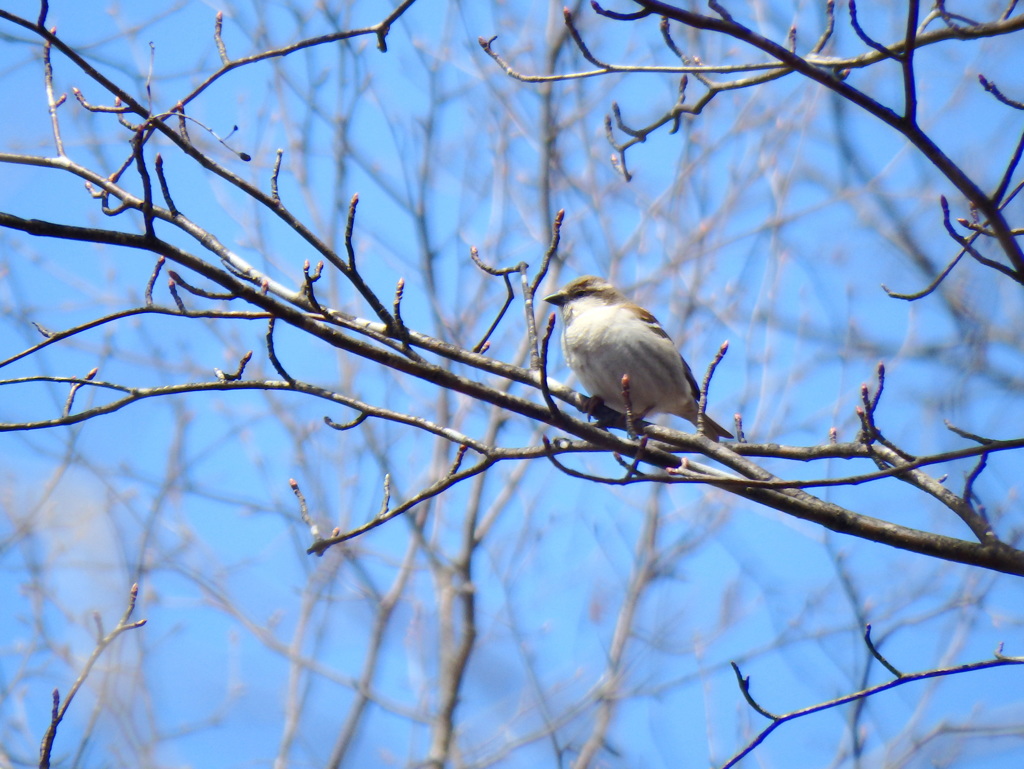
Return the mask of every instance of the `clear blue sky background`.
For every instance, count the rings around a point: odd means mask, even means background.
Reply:
[[[133,576],[144,571],[138,615],[150,623],[106,653],[100,663],[122,673],[90,679],[126,711],[103,715],[79,765],[219,766],[269,766],[283,739],[289,668],[282,654],[303,620],[302,603],[319,590],[302,651],[336,676],[303,679],[306,702],[290,765],[323,766],[369,641],[368,581],[385,588],[412,535],[399,519],[357,542],[359,568],[311,557],[287,479],[301,482],[323,527],[359,525],[379,507],[382,474],[374,449],[402,459],[392,480],[397,499],[420,488],[430,476],[432,444],[396,426],[375,426],[375,443],[322,427],[324,413],[341,422],[353,415],[297,396],[237,392],[146,402],[76,428],[0,436],[6,550],[0,552],[0,737],[9,755],[31,763],[48,718],[52,688],[65,692],[92,645],[92,611],[113,625]],[[915,291],[929,280],[898,249],[888,214],[905,223],[937,266],[955,253],[942,231],[936,197],[949,186],[887,130],[795,78],[723,96],[677,135],[657,134],[628,154],[636,179],[626,186],[608,163],[602,121],[613,98],[636,126],[657,117],[674,98],[675,79],[648,75],[555,86],[557,115],[573,126],[560,137],[552,206],[566,209],[563,274],[608,273],[657,313],[697,370],[729,339],[708,409],[723,423],[739,411],[751,441],[821,444],[832,426],[852,439],[860,382],[871,382],[880,356],[889,369],[881,416],[886,434],[916,454],[960,447],[941,420],[996,438],[1022,434],[1020,289],[969,263],[957,271],[954,293],[1007,333],[979,376],[968,341],[939,299],[909,305],[887,298],[878,285]],[[764,720],[746,709],[727,664],[738,659],[765,708],[781,713],[856,690],[868,661],[858,623],[871,620],[890,660],[907,671],[983,659],[1003,640],[1008,654],[1022,654],[1019,581],[839,537],[755,506],[692,488],[602,487],[571,480],[540,464],[522,474],[501,466],[483,494],[491,502],[513,488],[475,565],[481,639],[458,714],[468,762],[544,724],[539,692],[554,711],[575,701],[599,682],[647,506],[662,507],[661,546],[686,549],[642,600],[626,674],[636,696],[620,704],[605,761],[609,767],[703,767],[727,759]],[[287,148],[281,196],[320,233],[338,246],[348,197],[361,195],[356,240],[366,277],[386,298],[403,276],[409,325],[434,328],[420,260],[424,244],[409,209],[422,198],[437,267],[440,306],[500,302],[501,284],[483,282],[467,259],[470,244],[491,264],[539,263],[549,224],[538,191],[540,89],[504,78],[475,41],[499,33],[496,49],[525,72],[539,71],[546,16],[560,24],[560,6],[419,1],[394,28],[384,55],[366,38],[230,74],[191,105],[189,113],[255,159],[243,164],[195,126],[191,135],[223,164],[266,185],[276,148]],[[140,301],[153,263],[147,255],[0,233],[3,358],[39,339],[29,319],[56,330]],[[165,110],[219,64],[211,35],[216,6],[195,2],[98,6],[56,1],[49,20],[97,66],[141,96],[152,56],[154,103]],[[250,374],[278,378],[264,359],[261,322],[208,325],[157,316],[118,324],[4,369],[3,376],[80,375],[101,364],[101,379],[140,385],[201,380],[255,349]],[[952,741],[929,740],[901,764],[900,755],[939,724],[972,719],[1018,735],[970,741],[957,767],[1016,767],[1024,721],[1016,668],[904,687],[867,704],[868,765],[929,766],[948,757]],[[1018,39],[941,46],[920,55],[922,122],[989,189],[1020,132],[1020,115],[996,104],[974,84],[978,70],[1012,90],[1024,58]],[[293,286],[314,252],[223,184],[168,153],[168,173],[178,206],[259,268]],[[415,709],[436,674],[434,586],[422,564],[386,636],[376,690],[388,701]],[[0,151],[52,154],[38,52],[21,30],[3,24],[0,36]],[[283,329],[277,347],[293,376],[438,419],[431,389],[345,358]],[[56,172],[4,164],[0,209],[23,216],[135,230],[137,220],[107,220],[77,181]],[[847,708],[780,728],[748,765],[824,767],[847,741]],[[821,495],[865,514],[966,537],[947,511],[890,481]],[[225,5],[224,38],[233,57],[332,29],[322,17],[302,29],[284,6]],[[403,716],[373,707],[348,765],[397,766],[426,753],[426,733]],[[616,26],[583,9],[579,24],[602,59],[668,64],[654,25]],[[111,170],[124,158],[124,145],[91,146],[92,129],[107,131],[112,118],[84,115],[72,99],[61,113],[69,155]],[[977,488],[1005,533],[1019,525],[1019,461],[995,456]],[[66,390],[7,385],[0,392],[0,422],[48,418],[61,409]],[[821,26],[816,5],[775,3],[733,9],[768,35],[783,36],[794,19],[809,40]],[[470,488],[446,494],[430,528],[442,544],[455,542]],[[58,755],[76,748],[98,694],[88,688],[58,736]],[[340,28],[378,21],[382,3],[334,4]],[[510,753],[501,766],[552,765],[550,744],[541,739]],[[511,314],[498,334],[493,354],[511,360],[523,335],[520,314]],[[898,105],[889,65],[851,81]],[[78,85],[92,102],[108,97],[55,56],[58,91]],[[424,191],[415,186],[434,105],[434,171]],[[868,8],[864,25],[888,41],[900,15]],[[344,283],[324,280],[332,304],[368,316]],[[326,117],[305,112],[305,87],[321,75]],[[769,466],[800,477],[853,472],[839,461],[820,467]],[[719,40],[701,39],[704,60],[747,59]],[[506,446],[539,442],[532,427],[513,422],[501,436]],[[351,143],[339,148],[331,135],[339,115],[351,122]],[[307,180],[293,173],[298,141],[306,141]],[[836,52],[863,47],[840,22]],[[837,150],[837,135],[848,139],[867,176]],[[482,430],[486,412],[458,416],[467,432]],[[564,731],[580,741],[590,725],[586,712]],[[126,734],[151,734],[152,753],[136,748]],[[611,460],[582,460],[590,471],[615,473]],[[558,71],[589,68],[577,55],[558,61]],[[957,490],[970,465],[944,467]],[[34,18],[36,4],[15,1],[4,8]],[[17,520],[38,533],[18,538]],[[867,683],[887,680],[875,664]],[[556,352],[553,374],[569,375]],[[119,742],[128,758],[107,757]]]

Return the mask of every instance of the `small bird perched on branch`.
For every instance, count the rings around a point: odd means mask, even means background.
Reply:
[[[595,276],[583,276],[572,281],[544,300],[560,308],[563,323],[562,344],[566,361],[591,396],[587,410],[590,415],[600,402],[625,415],[626,404],[623,379],[628,376],[628,395],[634,419],[638,421],[652,413],[672,413],[697,424],[699,387],[689,367],[668,335],[649,311],[629,301],[619,290],[603,279]],[[706,414],[703,419],[703,433],[713,440],[734,437]]]

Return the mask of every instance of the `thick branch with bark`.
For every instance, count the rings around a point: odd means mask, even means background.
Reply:
[[[280,319],[330,345],[386,367],[548,425],[583,440],[572,452],[614,451],[675,473],[667,478],[644,475],[643,481],[704,483],[836,531],[931,556],[1024,576],[1024,553],[1000,541],[993,532],[987,532],[980,544],[907,528],[831,504],[797,488],[809,483],[779,479],[739,453],[809,460],[817,453],[814,447],[784,449],[738,443],[736,451],[700,436],[651,427],[648,434],[664,441],[642,445],[523,397],[459,374],[394,348],[402,342],[384,325],[356,319],[320,306],[316,312],[301,292],[280,287],[275,296],[260,289],[271,284],[250,266],[219,248],[234,271],[226,271],[161,240],[147,236],[75,227],[0,214],[0,225],[37,235],[108,244],[152,252],[206,277],[273,318]],[[2,431],[56,427],[92,419],[148,397],[193,391],[256,388],[316,392],[320,389],[296,382],[214,382],[186,384],[175,388],[127,388],[91,380],[65,379],[71,385],[118,388],[126,394],[112,403],[42,421],[0,425]],[[497,374],[540,391],[538,372],[500,363],[424,334],[405,329],[402,334],[412,346],[489,374]],[[476,450],[489,460],[472,473],[453,476],[367,525],[312,544],[311,552],[323,553],[325,549],[377,526],[499,460],[524,457],[522,450],[479,445]],[[833,446],[821,456],[870,456],[892,468],[891,475],[912,482],[924,475],[916,468],[950,458],[928,458],[906,468],[900,458],[870,451],[870,444],[852,444],[844,448]],[[698,472],[671,451],[680,449],[709,457],[736,473]],[[548,390],[567,403],[579,402],[577,395],[549,381]],[[1012,441],[985,445],[984,452],[1020,449],[1024,442]],[[558,455],[557,449],[535,447],[524,456]],[[956,513],[960,499],[948,494],[942,501]],[[855,484],[871,479],[838,479],[830,485]],[[122,204],[142,207],[144,202],[127,195]],[[16,379],[0,381],[0,386],[11,387],[28,382]],[[154,207],[156,219],[170,219],[170,212]],[[358,331],[370,338],[363,340],[345,331]],[[459,436],[458,445],[470,445]],[[984,453],[978,448],[967,455]],[[343,396],[337,401],[351,405]]]

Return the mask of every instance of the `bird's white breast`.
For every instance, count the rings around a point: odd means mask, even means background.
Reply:
[[[563,347],[567,362],[574,371],[589,394],[600,397],[608,406],[621,412],[625,410],[621,381],[624,373],[630,376],[630,397],[635,416],[656,412],[682,413],[693,410],[693,394],[687,381],[685,365],[671,340],[654,332],[646,322],[624,306],[580,302],[581,306],[574,307],[563,334]]]

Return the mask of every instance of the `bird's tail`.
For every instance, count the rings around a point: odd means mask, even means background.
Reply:
[[[721,438],[735,438],[732,434],[716,422],[705,413],[703,417],[703,427],[702,434],[712,440],[717,442]]]

